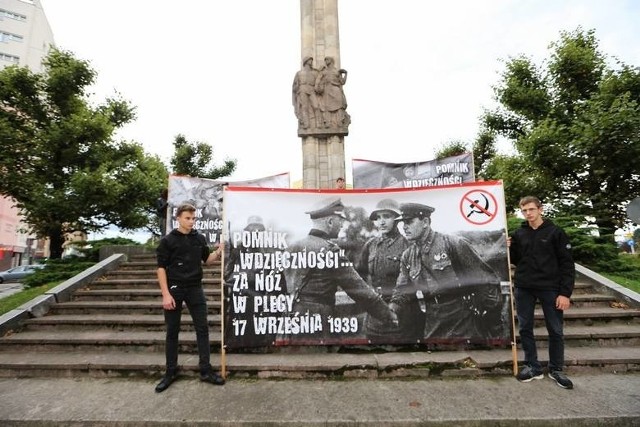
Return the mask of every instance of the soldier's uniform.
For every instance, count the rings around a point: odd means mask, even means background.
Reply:
[[[382,297],[386,303],[390,303],[399,273],[401,256],[404,251],[409,247],[409,243],[395,226],[391,231],[378,237],[372,238],[365,243],[357,270]],[[402,343],[407,342],[408,337],[404,336],[397,326],[383,322],[371,316],[367,316],[365,323],[365,328],[367,336],[371,341],[389,343],[397,342]],[[375,220],[377,213],[383,211],[395,213],[399,217],[400,213],[396,202],[386,199],[378,203],[375,210],[371,212],[370,219]],[[415,316],[409,315],[407,319],[398,319],[402,323],[416,321]]]
[[[493,333],[490,329],[492,322],[483,321],[484,317],[497,310],[500,303],[499,280],[496,274],[489,265],[485,263],[465,239],[457,236],[441,234],[431,229],[402,254],[400,272],[392,300],[401,310],[414,309],[417,304],[426,315],[422,338],[430,342],[446,341],[452,338],[472,339],[477,338],[487,338]],[[422,218],[430,215],[434,208],[420,204],[411,203],[401,205],[402,219]]]
[[[360,276],[346,257],[338,255],[339,263],[337,268],[309,268],[284,270],[288,289],[294,293],[293,312],[301,314],[321,314],[324,324],[322,334],[310,335],[302,337],[288,337],[295,342],[311,337],[315,339],[319,337],[324,339],[331,338],[326,322],[330,318],[336,314],[336,291],[340,288],[364,311],[385,322],[394,323],[395,317],[380,295],[373,290]],[[340,247],[330,240],[333,236],[329,236],[326,232],[312,228],[307,236],[289,247],[289,252],[340,253]],[[315,210],[307,212],[311,219],[321,218],[333,215],[338,215],[342,216],[344,207],[339,199]]]

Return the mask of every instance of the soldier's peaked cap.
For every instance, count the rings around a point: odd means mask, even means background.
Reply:
[[[430,217],[431,213],[435,211],[435,208],[427,205],[415,203],[405,203],[400,205],[401,216],[399,219],[407,220],[409,219]]]
[[[371,212],[370,216],[370,220],[374,220],[379,212],[388,211],[394,213],[396,217],[399,217],[401,214],[399,206],[397,202],[391,199],[383,199],[377,203],[375,209]]]
[[[307,214],[309,214],[311,219],[321,218],[333,215],[337,215],[343,217],[341,218],[346,218],[344,211],[344,206],[339,198],[331,198],[322,200],[313,206],[311,210],[304,212]]]

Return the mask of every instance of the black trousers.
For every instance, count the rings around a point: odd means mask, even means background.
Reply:
[[[211,370],[210,361],[210,349],[206,299],[203,290],[202,286],[182,287],[174,286],[170,286],[169,290],[175,301],[176,307],[174,310],[164,310],[165,323],[167,328],[166,335],[166,347],[165,347],[167,371],[175,372],[177,370],[178,354],[178,342],[181,324],[181,319],[183,302],[185,302],[192,318],[194,325],[196,335],[199,358],[199,368],[202,375],[206,374]]]

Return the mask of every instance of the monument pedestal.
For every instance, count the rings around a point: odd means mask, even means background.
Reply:
[[[338,135],[332,135],[325,137],[306,136],[302,138],[303,166],[303,188],[316,188],[321,189],[334,188],[336,179],[345,176],[345,169],[344,136]]]

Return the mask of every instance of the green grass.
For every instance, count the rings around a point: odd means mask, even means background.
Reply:
[[[0,315],[4,314],[18,307],[36,297],[43,294],[60,283],[61,282],[54,282],[36,287],[28,288],[4,298],[0,299]]]
[[[617,283],[633,291],[640,293],[640,255],[636,254],[620,254],[619,258],[622,268],[618,270],[614,271],[599,272],[600,274]]]
[[[617,283],[622,286],[634,291],[640,294],[640,281],[617,275],[610,273],[599,273],[603,276]]]

